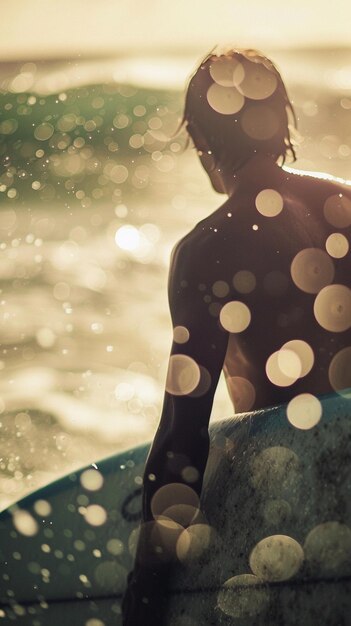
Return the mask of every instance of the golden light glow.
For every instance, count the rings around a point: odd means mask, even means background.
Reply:
[[[115,237],[115,239],[117,246],[124,250],[132,251],[137,249],[139,245],[140,241],[140,236],[137,228],[131,225],[124,225],[117,230]]]

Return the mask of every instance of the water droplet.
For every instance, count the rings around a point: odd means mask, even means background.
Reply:
[[[54,132],[54,127],[50,124],[46,122],[45,122],[36,127],[34,132],[34,136],[37,140],[44,141],[50,139]]]
[[[107,518],[107,514],[105,509],[101,506],[96,504],[91,505],[87,506],[84,515],[86,522],[93,526],[101,526],[106,522]]]
[[[40,499],[42,500],[38,500],[34,503],[33,507],[35,511],[39,516],[46,517],[50,515],[52,510],[51,504],[46,500]]]
[[[102,488],[104,480],[102,474],[98,471],[94,469],[87,469],[81,474],[80,479],[81,485],[86,489],[90,491],[96,491]]]
[[[13,522],[14,526],[18,532],[25,536],[34,536],[39,530],[38,524],[31,514],[24,510],[18,509],[13,512]]]

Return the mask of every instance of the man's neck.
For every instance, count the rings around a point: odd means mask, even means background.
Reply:
[[[277,181],[281,176],[282,170],[281,168],[272,157],[265,155],[255,155],[246,162],[240,169],[233,171],[225,168],[221,169],[221,176],[224,190],[230,198],[231,197],[244,189],[248,185],[252,186],[253,182],[259,184],[262,180],[263,185],[268,180],[273,181],[276,177]]]

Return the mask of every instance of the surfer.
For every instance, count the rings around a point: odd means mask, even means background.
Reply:
[[[327,175],[313,174],[283,167],[287,158],[295,160],[293,133],[296,127],[296,117],[280,74],[272,62],[257,51],[230,49],[226,51],[214,51],[204,59],[190,80],[186,95],[183,122],[215,191],[228,197],[216,211],[197,224],[173,249],[169,275],[169,301],[174,333],[161,418],[146,464],[144,479],[142,528],[135,565],[123,603],[124,626],[147,626],[162,623],[162,604],[168,555],[161,535],[155,535],[155,527],[174,523],[180,525],[179,516],[171,514],[185,501],[195,506],[200,497],[209,448],[208,426],[214,395],[222,369],[236,413],[286,403],[300,394],[320,395],[347,386],[346,373],[350,357],[350,259],[351,189],[349,184]]]

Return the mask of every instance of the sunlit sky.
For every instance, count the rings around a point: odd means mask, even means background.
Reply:
[[[2,5],[1,19],[0,56],[1,60],[46,57],[65,57],[78,54],[142,53],[146,50],[192,50],[202,52],[217,43],[226,42],[242,46],[258,47],[327,46],[350,45],[351,3],[347,0],[293,0],[293,2],[278,0],[190,0],[147,0],[16,0]]]

